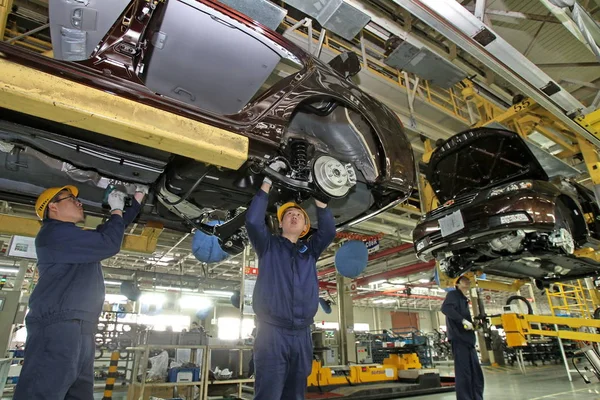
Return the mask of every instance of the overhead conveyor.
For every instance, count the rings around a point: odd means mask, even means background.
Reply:
[[[534,100],[566,125],[574,132],[600,147],[600,131],[597,125],[589,123],[589,119],[582,115],[585,106],[512,46],[455,0],[394,0],[394,3],[403,8],[443,35],[477,59],[528,97]]]

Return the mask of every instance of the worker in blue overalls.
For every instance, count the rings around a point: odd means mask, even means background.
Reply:
[[[326,203],[316,200],[318,220],[318,231],[307,241],[300,240],[310,230],[310,222],[307,213],[295,203],[286,203],[278,209],[277,215],[282,231],[281,235],[272,235],[265,223],[271,181],[266,177],[247,211],[246,226],[249,238],[259,258],[259,272],[253,295],[253,308],[257,317],[257,332],[254,347],[255,379],[255,400],[304,400],[308,377],[312,367],[312,343],[310,327],[318,307],[318,284],[316,268],[316,261],[333,240],[336,234],[334,218]],[[279,160],[269,166],[277,172],[286,166]]]
[[[442,306],[442,311],[446,317],[446,321],[448,337],[451,343],[454,358],[455,376],[455,384],[457,400],[483,400],[484,378],[475,347],[476,341],[472,317],[469,309],[468,294],[471,283],[467,276],[460,276],[456,282],[456,290],[448,292]]]
[[[95,334],[105,295],[104,278],[100,262],[117,254],[120,250],[126,226],[133,221],[141,208],[140,204],[148,190],[146,186],[138,186],[131,207],[125,208],[125,193],[114,190],[107,196],[112,214],[108,220],[94,230],[84,230],[75,225],[84,221],[84,209],[77,197],[78,189],[72,185],[47,189],[39,197],[35,206],[38,217],[44,221],[35,241],[38,263],[39,279],[29,300],[29,311],[26,318],[27,336],[24,363],[14,395],[14,400],[61,400],[65,399],[92,400],[94,379]]]

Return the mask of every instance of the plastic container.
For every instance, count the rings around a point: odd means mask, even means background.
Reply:
[[[195,382],[199,381],[200,372],[200,368],[171,368],[168,372],[168,382]]]

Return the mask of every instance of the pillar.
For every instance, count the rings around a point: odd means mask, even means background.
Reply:
[[[344,365],[351,362],[356,363],[356,349],[354,329],[353,305],[349,287],[353,280],[344,277],[338,273],[336,276],[336,280],[338,297],[338,319],[340,338],[340,354],[341,364]]]

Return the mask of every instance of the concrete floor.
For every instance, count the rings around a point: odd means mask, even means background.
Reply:
[[[573,382],[569,382],[563,365],[548,365],[536,367],[528,366],[525,376],[515,367],[484,367],[485,383],[484,400],[576,400],[600,400],[600,382],[594,382],[588,385],[578,376],[573,375]],[[419,400],[455,400],[457,395],[453,392],[449,393],[415,397]],[[115,393],[114,400],[125,399],[125,392]],[[95,393],[95,399],[102,399],[102,392]]]
[[[484,400],[504,400],[508,399],[515,400],[592,400],[600,400],[600,382],[592,378],[592,384],[586,385],[579,375],[573,375],[573,382],[569,382],[564,366],[562,365],[527,366],[525,375],[521,373],[517,367],[484,367],[485,383]],[[418,397],[419,400],[455,400],[457,395],[453,392],[442,394]]]

